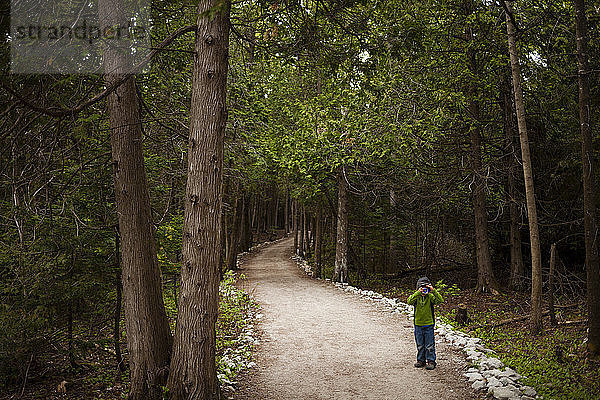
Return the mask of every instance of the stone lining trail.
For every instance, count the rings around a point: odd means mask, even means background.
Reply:
[[[402,312],[390,312],[390,305],[376,299],[364,299],[346,288],[342,290],[329,283],[309,278],[291,258],[293,239],[289,238],[264,247],[250,256],[242,265],[242,272],[249,278],[243,286],[262,307],[260,328],[263,333],[255,354],[256,365],[246,374],[240,378],[233,398],[240,400],[295,399],[420,399],[481,399],[485,397],[483,392],[476,392],[463,375],[468,369],[464,356],[442,342],[436,344],[438,367],[432,371],[413,368],[416,354],[412,323]]]

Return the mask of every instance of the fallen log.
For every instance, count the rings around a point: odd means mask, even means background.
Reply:
[[[574,325],[583,324],[588,322],[588,319],[583,319],[579,320],[574,320],[558,322],[558,325]]]
[[[530,318],[530,314],[522,316],[513,318],[500,321],[496,323],[481,325],[481,324],[468,327],[471,331],[478,328],[493,328],[505,325],[516,322],[519,322]],[[589,322],[587,319],[582,319],[580,320],[561,321],[556,324],[561,325],[575,325]],[[549,315],[550,311],[544,311],[541,316],[545,316]]]
[[[529,319],[531,317],[530,314],[529,314],[522,316],[504,320],[500,321],[496,323],[481,325],[476,325],[468,328],[471,328],[469,329],[486,328],[492,328],[497,327],[516,322],[518,322]],[[545,316],[549,314],[549,311],[542,312],[542,316]]]
[[[577,307],[583,305],[580,303],[572,303],[574,304],[561,305],[555,304],[554,307],[557,308],[564,309]]]

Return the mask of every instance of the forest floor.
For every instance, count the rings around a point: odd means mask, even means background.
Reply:
[[[262,307],[261,344],[256,348],[255,359],[257,366],[239,379],[239,387],[234,396],[237,400],[302,399],[421,399],[427,398],[446,399],[475,399],[484,397],[473,392],[462,375],[468,366],[461,355],[443,343],[436,344],[438,367],[432,371],[414,368],[416,352],[412,323],[404,316],[391,313],[354,295],[345,293],[322,281],[309,278],[290,258],[292,254],[293,237],[262,248],[259,252],[251,254],[241,267],[246,277],[244,287]]]

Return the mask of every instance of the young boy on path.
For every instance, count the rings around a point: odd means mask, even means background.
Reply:
[[[428,370],[433,370],[436,365],[436,360],[434,330],[435,319],[434,310],[434,306],[443,302],[443,298],[432,285],[430,281],[426,276],[418,279],[416,286],[418,290],[407,299],[407,303],[414,306],[414,315],[415,337],[417,348],[417,362],[413,365],[418,368],[424,367]]]

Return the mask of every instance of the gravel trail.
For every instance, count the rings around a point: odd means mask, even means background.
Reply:
[[[436,344],[438,367],[432,371],[413,368],[416,352],[412,324],[405,316],[391,313],[355,295],[344,292],[324,282],[307,277],[291,258],[294,238],[287,238],[259,250],[243,263],[242,270],[248,279],[244,286],[262,306],[261,341],[255,352],[257,366],[240,379],[234,398],[239,400],[320,399],[477,399],[460,373],[465,370],[465,360],[442,343]]]

